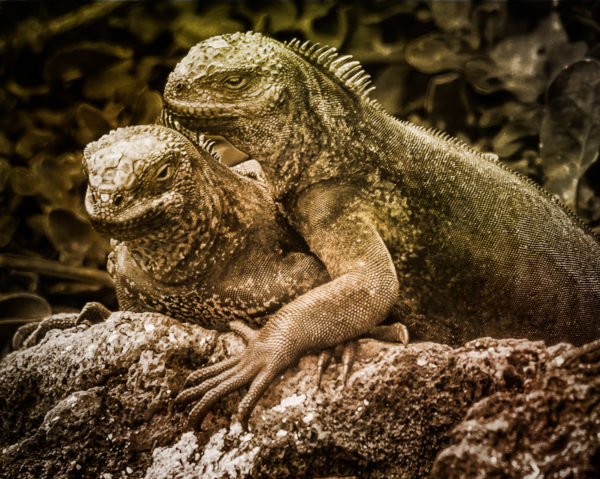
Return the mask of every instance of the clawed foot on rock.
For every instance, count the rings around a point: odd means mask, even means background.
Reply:
[[[112,313],[105,306],[97,302],[87,302],[80,313],[69,313],[55,314],[39,321],[28,323],[18,328],[13,337],[12,342],[13,350],[24,349],[36,345],[44,338],[48,331],[55,329],[59,329],[63,330],[80,325],[89,325],[98,323],[103,321]]]
[[[236,418],[245,430],[252,411],[263,393],[279,373],[296,362],[298,357],[290,352],[286,345],[269,339],[262,330],[254,330],[242,322],[232,321],[230,328],[245,339],[247,346],[244,353],[191,373],[186,380],[185,387],[174,400],[177,405],[185,405],[196,402],[188,416],[188,428],[200,429],[202,421],[212,405],[230,393],[249,383],[250,387],[238,407]],[[408,340],[407,328],[399,322],[388,326],[377,326],[366,336],[376,339],[407,344]],[[344,385],[350,373],[358,347],[358,342],[354,340],[344,344],[343,363],[343,379]],[[324,371],[333,355],[335,348],[323,352],[319,358],[317,380],[319,386]]]
[[[326,349],[320,353],[317,366],[317,388],[321,388],[322,377],[331,361],[332,357],[341,357],[342,367],[342,372],[341,377],[343,385],[346,386],[355,359],[358,351],[358,340],[353,340],[343,344],[339,345],[334,348]],[[405,325],[399,322],[388,325],[381,325],[374,328],[364,337],[386,342],[408,344],[409,338],[408,330]]]
[[[285,354],[281,351],[277,351],[263,334],[264,330],[254,330],[240,321],[232,321],[229,328],[244,338],[247,343],[246,351],[238,356],[227,359],[219,363],[198,370],[188,376],[185,385],[189,386],[180,393],[174,401],[179,405],[188,404],[200,399],[193,407],[188,418],[188,427],[199,429],[203,419],[212,405],[223,397],[245,385],[251,383],[248,391],[238,406],[237,418],[245,429],[249,418],[254,407],[266,389],[279,373],[298,359],[289,353]]]

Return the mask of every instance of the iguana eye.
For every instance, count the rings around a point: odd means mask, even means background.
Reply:
[[[171,176],[172,172],[172,170],[171,165],[167,164],[165,164],[157,171],[155,175],[155,179],[162,181],[166,180],[167,179]]]
[[[226,87],[232,89],[240,89],[244,87],[247,83],[248,79],[239,75],[232,75],[225,78],[224,82],[223,82]]]

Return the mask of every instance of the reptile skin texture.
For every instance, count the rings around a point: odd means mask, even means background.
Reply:
[[[113,249],[108,259],[108,270],[115,282],[120,309],[131,311],[155,311],[221,331],[233,329],[249,341],[257,335],[248,325],[259,327],[265,324],[271,314],[300,295],[330,280],[324,265],[311,253],[304,242],[280,216],[257,170],[246,164],[232,170],[222,165],[209,140],[197,136],[193,143],[180,133],[159,125],[121,128],[88,145],[84,153],[84,169],[89,179],[86,197],[86,211],[95,228],[111,236]],[[43,322],[26,341],[17,337],[24,346],[37,341],[48,329],[72,326],[87,318],[83,312],[66,322],[53,317]],[[406,329],[401,323],[373,327],[368,336],[388,341],[404,342],[408,340]],[[343,358],[345,381],[353,363],[355,345],[350,343]],[[190,388],[178,397],[177,402],[190,401],[197,397],[201,388]],[[317,375],[319,382],[330,355],[327,351]],[[192,373],[186,382],[192,384],[204,376]],[[236,365],[241,357],[225,364]]]
[[[228,330],[230,321],[238,319],[255,326],[261,326],[270,314],[295,297],[330,279],[322,263],[309,253],[305,244],[282,220],[263,183],[247,176],[237,174],[221,164],[208,142],[196,146],[178,132],[156,125],[121,128],[88,145],[84,153],[84,167],[89,179],[85,204],[88,215],[95,228],[111,236],[113,248],[108,260],[108,269],[115,281],[120,309],[132,311],[155,311],[222,331]]]
[[[238,149],[260,163],[274,201],[291,226],[325,266],[331,279],[306,291],[273,313],[264,327],[257,332],[242,331],[249,342],[243,359],[212,367],[198,375],[194,398],[199,399],[189,419],[196,426],[213,402],[243,385],[251,384],[237,412],[244,424],[261,394],[281,371],[294,363],[305,351],[328,348],[365,334],[394,310],[414,338],[456,345],[481,336],[516,337],[582,344],[600,337],[600,244],[582,222],[539,186],[509,170],[492,155],[479,153],[465,144],[446,135],[394,119],[368,96],[370,79],[357,62],[331,48],[294,40],[286,44],[250,31],[209,38],[193,47],[172,72],[165,88],[163,122],[182,131],[223,136]]]

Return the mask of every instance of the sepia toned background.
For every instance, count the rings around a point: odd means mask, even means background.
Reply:
[[[116,303],[111,283],[104,270],[109,241],[93,231],[86,220],[82,200],[86,182],[80,168],[82,147],[115,127],[153,122],[161,107],[161,92],[169,72],[192,45],[206,38],[226,32],[256,30],[285,41],[294,37],[333,46],[361,61],[377,86],[372,95],[397,117],[447,131],[484,151],[494,152],[516,170],[540,182],[594,227],[600,229],[600,166],[597,162],[600,142],[600,2],[394,2],[386,1],[326,2],[300,1],[178,3],[98,2],[4,2],[0,3],[0,304],[0,332],[5,342],[19,319],[29,318],[80,307],[87,301],[98,299],[114,310]]]

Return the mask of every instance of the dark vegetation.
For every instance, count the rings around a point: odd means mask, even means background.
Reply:
[[[82,202],[86,182],[80,168],[82,148],[117,126],[151,123],[161,109],[161,92],[169,72],[192,45],[210,36],[240,30],[259,30],[282,40],[296,37],[330,45],[355,56],[372,75],[377,88],[373,94],[390,113],[420,124],[445,130],[484,151],[494,152],[518,171],[540,182],[594,227],[600,227],[600,165],[597,161],[600,142],[600,2],[360,2],[277,1],[273,2],[215,2],[192,3],[96,2],[0,2],[0,227],[0,335],[7,339],[18,318],[35,318],[53,312],[82,307],[84,301],[99,300],[116,309],[115,296],[104,268],[109,241],[93,231],[86,220]]]

